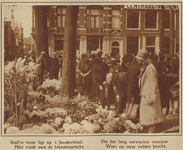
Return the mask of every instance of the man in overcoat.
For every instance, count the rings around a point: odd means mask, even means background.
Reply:
[[[127,71],[127,78],[128,82],[127,91],[127,96],[126,107],[126,111],[128,110],[129,106],[129,104],[132,102],[130,101],[134,101],[135,104],[139,104],[140,102],[140,98],[139,93],[140,93],[138,85],[138,76],[140,73],[140,66],[136,60],[134,60],[130,65]]]
[[[42,85],[43,81],[43,77],[45,68],[44,60],[43,60],[46,54],[44,51],[42,51],[40,56],[37,58],[36,63],[37,65],[38,63],[38,66],[36,70],[36,73],[38,77],[39,82],[39,86]]]
[[[58,79],[59,67],[59,62],[56,56],[56,52],[54,52],[53,51],[52,56],[48,61],[48,72],[50,76],[50,79]]]

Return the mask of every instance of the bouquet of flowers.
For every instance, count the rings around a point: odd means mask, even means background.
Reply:
[[[56,91],[60,90],[61,85],[61,81],[59,80],[54,79],[52,80],[46,79],[41,86],[42,88],[52,90],[58,90]]]

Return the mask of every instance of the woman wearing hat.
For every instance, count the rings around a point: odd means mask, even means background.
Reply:
[[[140,64],[140,68],[141,72],[139,76],[139,82],[138,80],[139,86],[141,99],[140,104],[140,110],[139,115],[140,113],[139,120],[140,124],[145,126],[148,127],[148,132],[150,133],[154,133],[156,125],[162,122],[161,105],[160,95],[158,85],[158,78],[156,69],[149,58],[149,55],[147,50],[141,49],[143,50],[139,50],[136,56],[136,58],[139,64]]]

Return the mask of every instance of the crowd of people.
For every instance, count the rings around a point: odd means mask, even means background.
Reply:
[[[88,58],[87,54],[82,54],[80,59],[78,60],[77,71],[77,86],[78,98],[82,95],[86,95],[90,99],[96,99],[96,103],[100,105],[106,109],[110,109],[110,106],[114,104],[115,106],[116,115],[119,115],[125,111],[127,112],[129,108],[131,102],[140,105],[139,110],[139,122],[144,126],[148,127],[149,133],[153,133],[155,129],[156,125],[161,123],[163,118],[170,113],[178,115],[178,110],[174,110],[174,99],[171,95],[170,90],[173,85],[179,81],[179,52],[175,57],[171,59],[169,55],[160,53],[159,55],[155,54],[152,57],[147,50],[139,50],[137,54],[128,53],[123,56],[122,63],[118,57],[113,57],[109,54],[103,54],[102,50],[97,49],[96,53],[91,53]],[[165,108],[166,112],[161,111]]]
[[[33,90],[37,90],[37,87],[41,86],[43,84],[43,80],[47,78],[48,79],[52,80],[53,79],[59,79],[61,77],[62,65],[62,55],[59,55],[58,59],[56,56],[56,52],[53,52],[51,56],[50,58],[50,56],[45,53],[47,52],[42,51],[40,56],[36,59],[36,76],[33,80]]]
[[[171,87],[179,81],[179,52],[174,58],[170,58],[167,54],[160,53],[157,55],[156,53],[152,56],[148,51],[143,49],[139,50],[137,54],[129,53],[125,54],[120,61],[120,55],[116,55],[116,57],[110,54],[103,54],[102,49],[97,49],[95,53],[90,53],[89,57],[86,53],[84,53],[76,59],[76,90],[78,98],[84,95],[90,100],[94,101],[96,104],[100,105],[105,109],[110,109],[112,104],[115,108],[116,116],[118,116],[124,112],[128,112],[131,103],[139,104],[139,123],[149,128],[149,133],[153,133],[157,124],[160,124],[165,117],[170,113],[178,115],[178,109],[174,109],[174,99],[171,94]],[[58,79],[61,77],[62,65],[62,56],[57,57],[55,52],[52,53],[52,57],[49,57],[45,52],[41,52],[41,55],[37,58],[36,62],[37,66],[37,72],[36,70],[37,77],[33,84],[35,91],[37,86],[42,85],[45,74],[49,79]],[[165,108],[166,111],[161,111]]]

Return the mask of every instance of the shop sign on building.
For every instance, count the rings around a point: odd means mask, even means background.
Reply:
[[[162,5],[124,5],[124,8],[127,9],[157,9],[161,10],[162,9]],[[167,9],[167,10],[171,8],[172,6],[173,5],[164,5],[165,9]],[[175,9],[175,10],[179,10],[179,6],[177,5],[175,6],[172,7]]]

